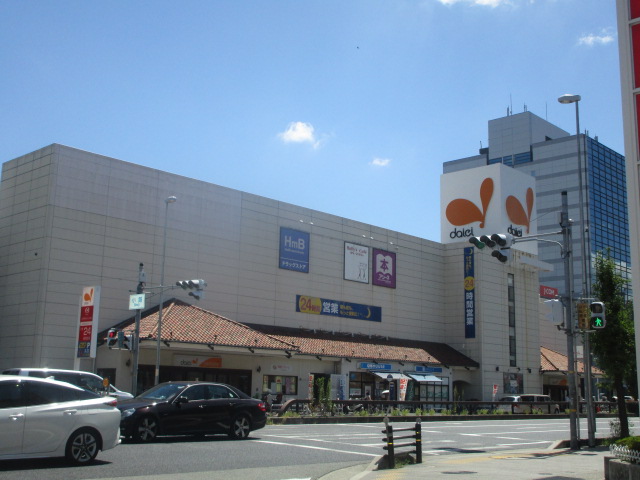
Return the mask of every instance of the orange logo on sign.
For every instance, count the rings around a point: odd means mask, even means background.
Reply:
[[[494,192],[494,181],[490,178],[486,178],[482,183],[480,187],[480,194],[481,208],[468,199],[460,198],[452,200],[447,206],[445,214],[447,219],[452,225],[459,226],[463,226],[475,222],[480,222],[479,227],[484,229],[486,214]],[[532,188],[528,188],[526,192],[526,209],[516,197],[512,195],[508,196],[505,202],[506,213],[509,219],[513,224],[525,226],[528,234],[530,230],[531,216],[534,204],[534,192]]]
[[[526,194],[526,213],[525,209],[517,198],[513,196],[506,197],[506,209],[508,217],[514,224],[526,226],[526,233],[529,233],[530,227],[531,215],[534,203],[534,193],[532,189],[528,187]]]
[[[448,220],[452,225],[459,226],[466,225],[477,221],[481,222],[479,226],[483,229],[487,210],[493,194],[494,188],[494,184],[492,178],[486,178],[482,183],[480,187],[480,195],[482,210],[480,210],[476,204],[466,199],[455,199],[449,203],[446,209],[446,216]]]
[[[92,287],[89,292],[85,292],[83,298],[84,301],[87,302],[92,302],[94,291],[94,290]]]

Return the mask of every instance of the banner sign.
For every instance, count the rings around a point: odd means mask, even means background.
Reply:
[[[369,247],[346,242],[344,243],[344,279],[364,283],[369,283]]]
[[[283,227],[281,227],[280,232],[279,268],[291,270],[305,273],[309,273],[309,251],[310,233],[299,231]]]
[[[100,295],[100,286],[95,286],[91,287],[84,287],[80,300],[80,307],[78,323],[78,333],[76,347],[76,358],[95,358],[96,354],[98,325],[98,318]]]
[[[181,355],[174,355],[173,360],[173,366],[187,367],[210,368],[222,368],[222,358],[218,357],[199,356]]]
[[[381,307],[358,304],[301,295],[296,295],[296,312],[345,318],[381,322]]]
[[[373,248],[373,277],[372,282],[374,285],[391,288],[396,288],[396,253]]]
[[[475,288],[474,265],[474,247],[466,247],[464,250],[464,298],[465,338],[475,338]]]

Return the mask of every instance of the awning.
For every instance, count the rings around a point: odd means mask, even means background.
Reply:
[[[420,383],[429,382],[441,382],[443,381],[439,378],[433,375],[425,374],[413,373],[409,373],[411,374],[408,374],[412,379]]]
[[[370,372],[381,378],[387,380],[389,375],[391,375],[393,380],[405,379],[409,379],[410,378],[401,373],[395,372]]]

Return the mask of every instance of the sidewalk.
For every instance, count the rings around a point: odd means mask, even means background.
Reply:
[[[340,471],[324,476],[321,480],[379,480],[450,479],[460,474],[469,479],[512,480],[604,480],[604,457],[610,455],[607,447],[582,448],[582,450],[558,449],[517,450],[477,453],[465,453],[438,456],[424,455],[422,464],[408,465],[394,470],[375,470],[377,458],[363,470],[345,469],[340,477]]]

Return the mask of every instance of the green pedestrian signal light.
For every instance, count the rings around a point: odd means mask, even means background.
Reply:
[[[597,330],[605,328],[606,324],[605,310],[605,306],[603,302],[593,302],[590,304],[591,318],[591,328]]]

